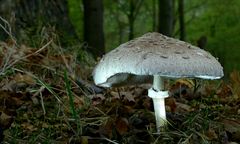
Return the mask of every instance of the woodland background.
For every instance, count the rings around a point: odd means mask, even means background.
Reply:
[[[240,0],[0,0],[0,143],[34,143],[77,143],[88,144],[111,143],[115,144],[119,143],[174,144],[237,144],[240,140],[240,55]],[[154,113],[152,101],[147,95],[146,85],[122,87],[107,89],[95,86],[92,79],[92,70],[102,56],[109,51],[117,47],[121,44],[151,31],[156,31],[175,38],[189,42],[206,50],[218,58],[224,69],[225,75],[223,79],[214,81],[204,81],[197,79],[183,79],[166,81],[166,87],[170,92],[170,97],[166,99],[167,118],[169,123],[165,131],[160,134],[155,134],[156,130]]]
[[[86,50],[92,54],[95,58],[110,50],[115,48],[120,44],[150,31],[158,31],[167,35],[187,41],[210,51],[214,56],[218,57],[224,68],[226,75],[231,71],[240,69],[239,58],[239,32],[240,28],[239,21],[240,9],[239,11],[240,0],[230,0],[226,1],[222,0],[156,0],[94,0],[90,1],[84,0],[58,0],[50,1],[34,0],[30,2],[25,0],[20,1],[10,0],[0,0],[1,7],[0,11],[1,17],[8,21],[11,27],[12,33],[19,43],[22,43],[37,47],[40,46],[43,36],[48,34],[48,39],[56,37],[64,48],[75,46],[80,52]],[[4,40],[9,37],[2,29],[0,39]]]

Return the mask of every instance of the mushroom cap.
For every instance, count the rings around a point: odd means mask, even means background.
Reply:
[[[97,85],[107,87],[129,84],[142,83],[146,83],[150,81],[153,75],[157,75],[169,78],[191,78],[214,79],[220,79],[223,75],[223,68],[219,62],[209,53],[201,49],[186,42],[177,39],[171,38],[155,32],[147,33],[140,37],[120,45],[120,46],[106,54],[100,61],[98,65],[94,68],[93,75],[94,81]]]

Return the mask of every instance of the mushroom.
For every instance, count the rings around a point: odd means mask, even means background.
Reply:
[[[153,99],[156,121],[157,130],[160,132],[161,128],[165,126],[167,121],[166,118],[164,99],[169,96],[168,91],[164,89],[164,82],[163,78],[190,78],[215,79],[223,78],[223,68],[219,62],[209,53],[197,47],[183,41],[165,36],[155,32],[147,33],[140,37],[120,45],[120,46],[106,54],[95,68],[93,72],[93,77],[95,84],[105,87],[121,86],[129,84],[138,84],[147,83],[153,81],[153,86],[148,91],[148,96]]]

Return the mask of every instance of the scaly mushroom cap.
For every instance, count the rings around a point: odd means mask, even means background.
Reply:
[[[159,75],[164,77],[173,78],[180,78],[185,77],[192,78],[215,79],[220,79],[223,75],[223,69],[220,63],[209,53],[199,48],[188,43],[154,32],[152,33],[148,33],[140,37],[130,41],[121,45],[104,56],[96,67],[93,73],[94,82],[98,85],[108,87],[119,85],[138,83],[144,83],[148,81],[152,75]]]

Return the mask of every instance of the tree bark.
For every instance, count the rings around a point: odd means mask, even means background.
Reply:
[[[163,34],[169,36],[173,35],[172,34],[173,28],[173,4],[172,0],[159,0],[159,27],[158,31]]]
[[[186,36],[185,32],[185,28],[184,15],[184,0],[178,0],[178,7],[179,21],[180,36],[180,40],[185,40],[185,36]]]
[[[157,31],[157,10],[156,6],[157,2],[156,0],[152,0],[152,12],[153,10],[152,17],[152,21],[153,19],[152,25],[152,29],[153,31]]]
[[[74,40],[78,41],[78,38],[68,16],[68,7],[67,0],[30,0],[32,1],[26,0],[0,0],[0,4],[5,8],[0,11],[3,17],[6,17],[6,20],[10,23],[12,27],[13,33],[17,39],[21,41],[22,38],[24,42],[27,38],[33,41],[37,37],[42,38],[41,35],[43,28],[51,28],[46,32],[51,32],[45,35],[55,34],[57,35],[62,45],[69,44],[69,41],[65,40]],[[9,14],[9,10],[12,12]]]
[[[103,25],[103,1],[101,0],[83,0],[84,10],[84,39],[88,46],[88,50],[92,53],[95,58],[100,57],[104,54],[105,50],[104,36]]]
[[[134,14],[135,9],[134,2],[133,0],[129,0],[129,4],[130,8],[128,17],[129,23],[129,40],[133,39],[134,37],[134,23],[135,19]]]
[[[144,0],[130,0],[128,1],[129,3],[129,10],[128,12],[124,12],[126,13],[128,17],[129,27],[129,35],[128,39],[130,40],[134,38],[134,24],[138,14],[142,5],[143,1]]]

